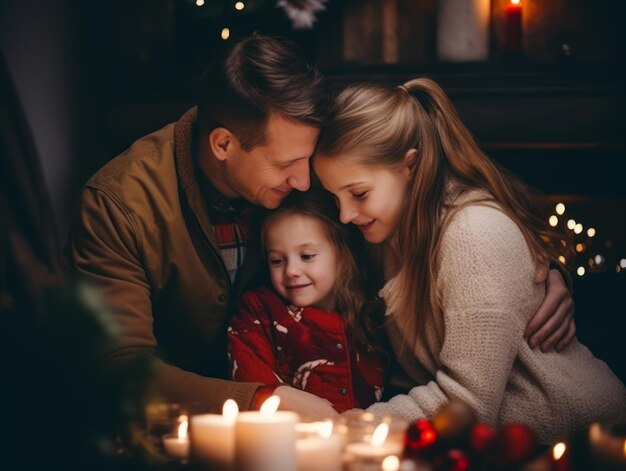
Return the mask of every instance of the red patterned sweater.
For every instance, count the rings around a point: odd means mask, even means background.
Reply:
[[[285,303],[275,292],[267,288],[261,288],[244,294],[240,300],[238,311],[234,316],[228,329],[228,347],[232,378],[237,381],[256,381],[271,385],[286,384],[328,399],[339,413],[354,408],[365,408],[381,398],[386,364],[382,355],[371,353],[356,353],[347,340],[345,319],[339,313],[312,307],[299,308]]]

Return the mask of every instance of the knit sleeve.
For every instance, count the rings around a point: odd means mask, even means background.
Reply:
[[[259,382],[269,385],[276,385],[283,383],[277,372],[277,362],[274,341],[272,334],[272,314],[259,299],[255,292],[248,292],[241,297],[237,311],[231,321],[230,325],[227,331],[228,347],[232,379],[236,381],[248,381]]]
[[[443,235],[439,263],[439,273],[436,286],[442,302],[444,334],[440,350],[430,352],[437,362],[434,380],[425,385],[415,387],[406,395],[396,396],[386,403],[376,404],[369,409],[376,413],[397,413],[412,421],[425,416],[432,416],[442,404],[453,398],[461,399],[476,409],[481,420],[492,424],[496,422],[506,386],[518,351],[523,343],[523,332],[528,320],[539,305],[543,297],[543,287],[533,283],[535,266],[523,235],[514,222],[498,209],[485,206],[470,206],[460,211],[450,223]]]

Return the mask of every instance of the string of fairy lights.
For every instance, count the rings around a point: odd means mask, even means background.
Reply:
[[[607,251],[611,250],[613,245],[610,240],[598,241],[598,231],[592,226],[587,227],[581,222],[566,214],[566,207],[564,203],[560,202],[554,206],[554,213],[548,217],[548,224],[555,229],[560,225],[569,240],[563,239],[561,241],[563,252],[558,258],[561,263],[572,268],[580,278],[586,275],[606,272],[613,267],[616,273],[626,273],[626,257],[616,257],[613,263],[607,255]],[[569,260],[567,254],[571,252],[569,244],[573,244],[572,248],[575,255]]]
[[[263,11],[271,16],[270,11],[280,9],[290,22],[292,30],[303,30],[312,29],[318,14],[326,10],[328,0],[249,0],[245,1],[217,0],[188,0],[191,4],[195,4],[196,9],[202,9],[204,13],[214,18],[218,18],[225,23],[231,22],[238,23],[237,17],[243,14]],[[225,24],[218,28],[221,40],[225,41],[233,37],[232,25]]]

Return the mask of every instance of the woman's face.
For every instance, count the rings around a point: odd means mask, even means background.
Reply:
[[[380,243],[386,240],[396,232],[404,205],[410,173],[409,166],[404,166],[397,168],[382,166],[368,166],[357,163],[351,155],[344,154],[337,156],[316,156],[314,162],[314,169],[325,189],[334,195],[340,210],[340,219],[343,224],[351,223],[356,225],[362,232],[366,240],[371,243]]]

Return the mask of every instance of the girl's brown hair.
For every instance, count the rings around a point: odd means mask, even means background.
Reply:
[[[358,262],[357,254],[363,246],[362,238],[350,227],[340,223],[336,205],[331,195],[319,189],[312,189],[305,193],[294,191],[287,197],[279,207],[268,212],[261,226],[261,246],[266,247],[266,235],[268,228],[277,218],[287,215],[301,215],[311,218],[318,223],[334,249],[337,263],[335,294],[337,302],[335,309],[346,318],[347,336],[358,351],[365,352],[369,351],[371,346],[381,344],[382,309],[376,297],[370,295],[366,285],[367,277],[366,265]]]
[[[536,262],[557,262],[554,248],[560,239],[536,213],[536,203],[529,188],[513,176],[498,168],[479,148],[470,132],[462,122],[448,97],[436,83],[426,78],[413,79],[398,88],[369,84],[359,84],[348,87],[338,97],[332,122],[322,131],[315,155],[337,158],[352,158],[356,164],[377,167],[400,168],[406,164],[405,156],[412,148],[417,150],[402,216],[393,241],[402,257],[402,266],[399,273],[399,291],[408,295],[400,297],[399,315],[406,330],[422,336],[427,319],[442,309],[435,291],[440,237],[445,225],[460,208],[448,208],[445,203],[472,189],[483,189],[489,196],[478,200],[474,198],[471,203],[493,201],[518,225]]]

